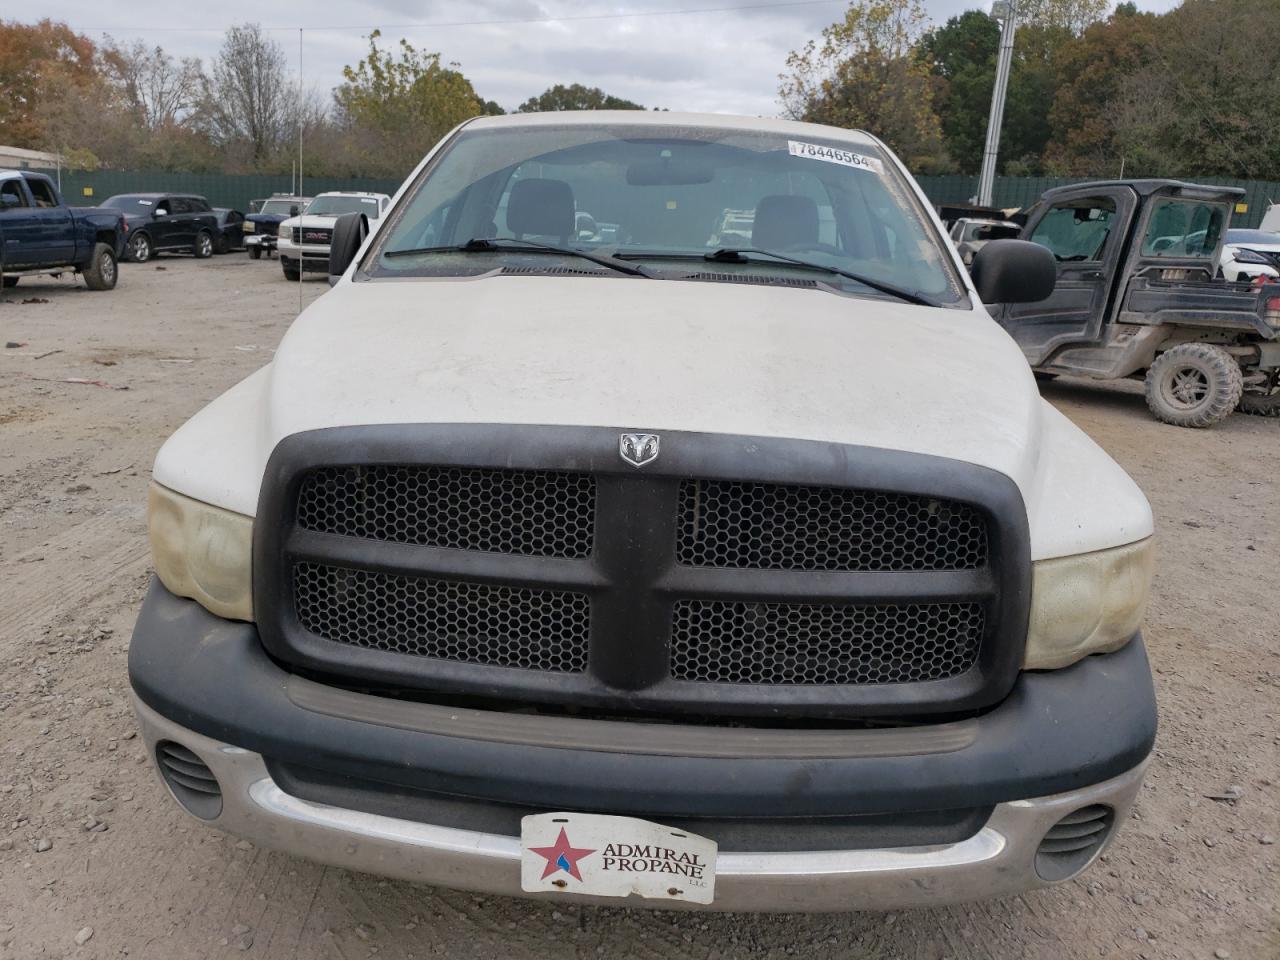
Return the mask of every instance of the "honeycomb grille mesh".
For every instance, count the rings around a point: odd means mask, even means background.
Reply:
[[[380,541],[540,557],[579,559],[591,555],[596,507],[596,481],[590,474],[424,466],[354,466],[321,468],[311,471],[303,480],[298,499],[297,522],[303,529]]]
[[[976,664],[984,628],[984,609],[980,603],[872,605],[828,605],[723,601],[679,600],[673,610],[671,677],[680,680],[748,684],[874,684],[919,682],[946,679],[963,673]]]
[[[913,495],[848,489],[715,480],[684,480],[680,487],[677,559],[683,565],[746,569],[829,571],[917,571],[975,569],[986,565],[988,553],[987,525],[979,511],[968,504]]]
[[[350,569],[302,561],[293,568],[295,610],[302,626],[326,640],[372,649],[457,662],[566,673],[579,673],[586,670],[589,626],[589,603],[587,595],[564,591],[527,589],[421,578]]]

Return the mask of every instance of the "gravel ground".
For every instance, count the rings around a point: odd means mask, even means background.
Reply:
[[[574,909],[418,886],[340,871],[254,847],[189,821],[168,798],[145,761],[127,699],[127,640],[149,575],[143,504],[151,460],[162,439],[205,403],[265,362],[300,304],[324,293],[324,281],[287,285],[275,262],[252,262],[241,253],[206,261],[172,258],[124,267],[117,291],[92,294],[70,279],[25,280],[0,298],[0,339],[25,345],[0,350],[0,943],[0,958],[352,958],[611,957],[714,958],[799,956],[853,958],[1240,958],[1280,958],[1280,727],[1280,603],[1275,576],[1280,564],[1280,424],[1239,415],[1211,431],[1183,431],[1150,420],[1137,386],[1058,381],[1045,386],[1046,395],[1125,466],[1148,493],[1157,514],[1160,559],[1147,636],[1162,712],[1158,749],[1133,818],[1106,859],[1077,881],[1019,898],[918,912],[806,916],[675,915],[620,909]]]

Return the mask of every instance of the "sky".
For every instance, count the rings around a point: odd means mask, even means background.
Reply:
[[[343,65],[355,65],[367,47],[367,36],[374,27],[382,29],[384,46],[405,37],[417,47],[458,63],[481,97],[510,109],[556,83],[582,83],[651,107],[764,116],[778,115],[777,82],[787,56],[840,17],[847,0],[418,0],[276,0],[219,0],[190,7],[164,0],[40,0],[39,15],[63,22],[98,41],[105,33],[120,41],[143,40],[178,55],[208,59],[217,52],[223,30],[236,23],[257,22],[284,46],[295,71],[301,58],[303,82],[325,94],[340,81]],[[991,0],[925,0],[926,9],[935,24],[970,8],[989,9]],[[1139,0],[1138,7],[1159,12],[1176,5],[1178,0]]]

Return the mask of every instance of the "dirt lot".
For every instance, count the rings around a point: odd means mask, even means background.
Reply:
[[[276,262],[252,262],[243,253],[201,262],[176,258],[124,267],[117,292],[92,294],[70,279],[23,282],[0,302],[0,339],[26,344],[0,351],[0,784],[0,958],[302,958],[640,957],[1057,958],[1280,958],[1280,663],[1280,424],[1238,415],[1211,432],[1184,431],[1151,421],[1138,389],[1062,381],[1046,386],[1047,396],[1110,451],[1145,488],[1158,516],[1160,564],[1147,634],[1163,716],[1157,753],[1135,815],[1104,863],[1064,887],[998,902],[893,915],[682,916],[615,909],[567,909],[404,884],[324,868],[220,835],[187,819],[167,797],[143,757],[127,699],[126,648],[149,573],[143,507],[151,459],[162,440],[197,408],[264,363],[299,306],[298,286],[284,283]],[[307,302],[328,288],[313,280],[301,288]],[[110,386],[63,382],[66,377],[98,380]]]

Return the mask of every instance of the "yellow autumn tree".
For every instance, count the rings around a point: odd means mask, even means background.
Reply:
[[[842,20],[824,29],[820,40],[810,41],[802,50],[789,53],[786,72],[780,76],[779,97],[787,117],[845,128],[859,128],[882,138],[916,174],[944,172],[949,168],[938,117],[933,106],[934,86],[930,61],[916,49],[929,23],[921,0],[852,0]]]

